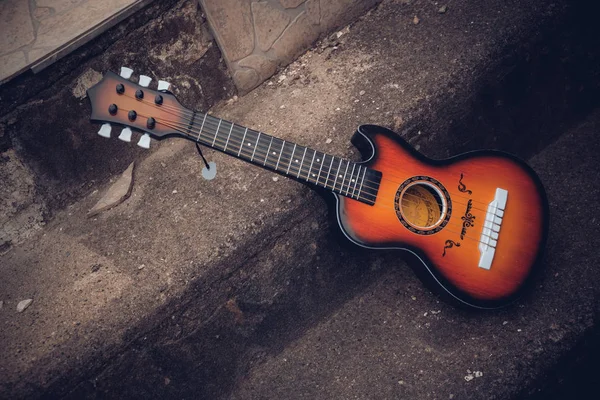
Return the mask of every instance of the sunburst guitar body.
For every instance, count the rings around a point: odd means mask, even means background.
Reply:
[[[534,268],[538,264],[545,243],[548,221],[547,200],[542,184],[531,168],[519,159],[507,153],[489,150],[469,152],[446,160],[432,160],[422,155],[393,132],[381,127],[369,125],[360,127],[353,139],[370,168],[381,172],[381,182],[376,202],[371,206],[336,195],[338,221],[343,232],[352,241],[361,246],[377,249],[401,249],[410,251],[419,259],[436,284],[447,294],[464,304],[479,308],[496,308],[507,304],[519,296]]]
[[[149,148],[151,138],[181,137],[218,150],[247,162],[333,194],[337,220],[344,235],[355,244],[369,249],[397,249],[411,251],[420,261],[423,269],[440,292],[462,304],[478,308],[496,308],[512,302],[522,291],[540,260],[548,228],[548,205],[543,187],[533,170],[522,161],[506,153],[494,151],[480,151],[467,153],[445,160],[432,160],[419,153],[392,131],[373,125],[362,125],[353,137],[353,142],[361,152],[364,161],[357,162],[324,153],[203,113],[184,108],[169,90],[168,82],[159,81],[158,90],[149,89],[151,78],[141,75],[138,84],[131,82],[132,71],[123,67],[120,76],[110,72],[87,93],[92,105],[92,121],[105,122],[98,134],[110,138],[112,123],[124,127],[118,138],[127,142],[132,140],[132,130],[144,133],[138,144]],[[216,166],[207,164],[202,174],[209,179],[214,177]]]

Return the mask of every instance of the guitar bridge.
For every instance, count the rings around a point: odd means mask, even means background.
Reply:
[[[508,191],[497,187],[494,200],[488,204],[488,206],[480,240],[479,247],[480,254],[479,267],[488,270],[490,269],[494,258],[497,243],[507,200]]]

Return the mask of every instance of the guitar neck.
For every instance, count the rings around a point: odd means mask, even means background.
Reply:
[[[361,164],[321,152],[257,131],[199,112],[189,112],[191,116],[185,135],[186,138],[248,162],[296,180],[306,182],[356,200],[372,205],[375,201],[381,179],[381,172],[370,169]]]

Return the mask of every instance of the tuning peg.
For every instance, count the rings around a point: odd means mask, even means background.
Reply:
[[[132,76],[133,72],[133,70],[127,67],[121,67],[120,76],[126,79],[128,79]]]
[[[163,80],[159,80],[158,82],[158,86],[157,90],[160,91],[169,91],[171,86],[172,85],[168,82]]]
[[[143,148],[148,149],[150,148],[151,141],[151,138],[149,134],[145,133],[140,139],[137,145]]]
[[[106,124],[103,124],[98,132],[99,135],[106,138],[110,138],[111,132],[111,125],[108,123],[104,123]]]
[[[118,138],[119,139],[125,142],[131,142],[132,132],[132,131],[129,127],[125,127],[127,128],[124,128]]]
[[[144,75],[140,75],[139,80],[139,85],[143,87],[148,87],[149,85],[152,80],[153,79],[148,76]]]

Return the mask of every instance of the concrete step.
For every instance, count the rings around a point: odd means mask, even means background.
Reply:
[[[600,108],[577,127],[564,134],[558,140],[530,159],[530,163],[539,173],[548,190],[551,212],[551,230],[543,269],[529,295],[507,310],[491,313],[462,312],[436,300],[411,278],[408,270],[396,268],[395,254],[386,255],[383,262],[389,267],[350,299],[288,342],[282,350],[269,352],[260,364],[245,374],[229,398],[234,399],[329,399],[333,398],[490,399],[529,398],[540,388],[557,384],[547,381],[547,375],[558,367],[565,370],[574,366],[559,364],[584,338],[598,335],[598,327],[593,323],[599,307],[597,282],[600,272],[595,266],[600,262],[600,255],[593,250],[600,245],[600,240],[595,233],[600,225],[599,184],[588,179],[600,173],[600,143],[596,137],[600,127]],[[580,386],[578,394],[585,394]],[[545,390],[547,397],[553,392]]]
[[[575,319],[573,327],[547,324],[554,317],[563,324],[567,315],[589,315],[591,291],[578,290],[581,312],[568,312],[558,304],[572,304],[568,294],[553,295],[555,310],[541,303],[552,295],[539,288],[518,307],[491,314],[469,314],[446,305],[425,289],[396,254],[377,255],[350,248],[329,228],[326,207],[318,195],[304,187],[217,154],[208,155],[219,164],[219,177],[209,183],[198,178],[202,165],[189,143],[170,141],[139,163],[132,197],[122,205],[91,220],[85,216],[100,195],[94,192],[60,212],[40,233],[2,256],[0,274],[4,307],[1,311],[0,397],[134,398],[143,397],[215,398],[282,394],[286,397],[340,397],[336,393],[350,394],[353,379],[368,383],[354,388],[384,395],[404,390],[400,381],[427,385],[410,389],[436,397],[443,384],[463,380],[467,370],[483,370],[484,376],[469,383],[480,388],[488,375],[502,382],[503,371],[518,381],[518,390],[527,390],[528,376],[513,359],[534,348],[533,360],[545,360],[531,374],[537,376],[592,323]],[[589,14],[559,2],[497,2],[478,5],[455,0],[444,14],[429,1],[402,2],[387,0],[351,27],[306,53],[278,76],[244,97],[212,110],[221,117],[332,153],[355,157],[348,141],[357,123],[376,123],[393,128],[428,155],[441,157],[480,147],[496,147],[528,157],[556,140],[568,126],[595,107],[598,92],[595,24],[582,23]],[[285,353],[303,363],[300,353],[306,357],[302,379],[290,381]],[[354,306],[369,308],[351,327],[345,325]],[[23,297],[34,297],[34,303],[22,314],[12,311]],[[446,376],[439,372],[424,374],[437,357]],[[411,357],[403,363],[391,357],[402,349]],[[189,107],[198,96],[180,88]],[[92,60],[91,65],[108,67],[115,63]],[[409,374],[421,374],[423,381],[410,381]],[[318,351],[332,358],[330,365],[318,356]],[[388,381],[394,368],[399,370],[390,387]],[[564,247],[565,260],[576,252]],[[546,341],[549,328],[557,334]],[[72,104],[82,114],[86,107]],[[550,246],[560,245],[556,235]]]

